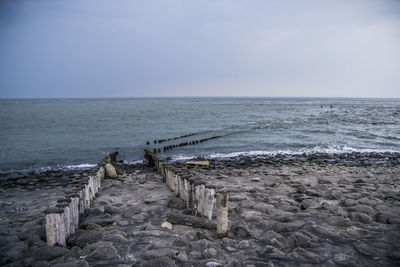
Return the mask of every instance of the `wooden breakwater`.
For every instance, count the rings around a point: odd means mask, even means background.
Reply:
[[[57,200],[57,204],[53,207],[45,210],[45,224],[47,245],[53,245],[66,246],[66,239],[76,231],[79,227],[79,222],[83,217],[95,198],[96,194],[100,189],[102,183],[106,176],[112,178],[116,178],[117,174],[113,164],[115,164],[117,152],[114,152],[109,155],[102,161],[89,171],[89,175],[86,177],[82,177],[77,180],[72,180],[69,187],[65,192],[64,198]]]
[[[176,168],[158,155],[149,150],[145,149],[145,158],[150,166],[155,168],[157,172],[161,175],[163,180],[174,193],[178,197],[186,203],[187,208],[191,209],[194,216],[202,216],[211,221],[213,217],[214,206],[215,206],[217,222],[217,236],[225,236],[228,231],[228,192],[222,189],[218,189],[214,186],[197,179],[186,172]]]

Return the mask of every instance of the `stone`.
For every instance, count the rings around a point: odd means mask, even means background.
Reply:
[[[217,262],[207,262],[205,266],[210,267],[219,267],[223,266],[221,263]]]
[[[238,238],[244,238],[249,237],[251,236],[250,232],[246,227],[240,226],[233,226],[231,229],[234,236]]]
[[[107,214],[114,215],[120,213],[120,210],[117,208],[113,206],[107,205],[105,206],[104,207],[104,213]]]
[[[174,197],[175,198],[172,198],[168,200],[168,204],[167,204],[169,208],[180,210],[182,210],[186,209],[186,203],[183,201],[179,199]]]
[[[89,267],[89,265],[87,261],[83,260],[73,260],[65,263],[60,263],[52,265],[50,266],[57,267]]]
[[[218,252],[216,249],[212,248],[207,248],[209,249],[205,249],[202,254],[204,258],[215,258],[217,256]]]
[[[226,250],[230,252],[235,252],[238,250],[236,248],[229,246],[225,248],[227,249]]]
[[[81,231],[73,236],[68,240],[70,244],[76,245],[82,248],[86,246],[88,244],[97,242],[103,238],[103,233],[99,231],[95,230],[84,230],[86,231]]]
[[[31,249],[31,253],[35,260],[38,261],[42,260],[46,261],[50,261],[57,258],[71,254],[71,251],[65,248],[56,246],[45,246],[41,247],[35,247]]]
[[[123,212],[122,215],[123,218],[130,219],[135,215],[140,213],[142,209],[138,207],[134,206],[131,207],[130,206],[128,210]]]
[[[104,213],[100,210],[102,209],[96,208],[92,208],[89,210],[89,214],[94,216],[98,215],[102,215]]]
[[[83,258],[90,260],[110,260],[115,259],[119,257],[118,252],[114,246],[111,243],[107,242],[96,242],[98,243],[94,243],[87,246],[83,249],[83,252],[86,256]]]
[[[168,256],[168,257],[172,257],[177,255],[179,251],[173,249],[167,248],[160,248],[156,249],[153,249],[144,251],[143,256],[144,259],[148,260],[156,258]]]
[[[240,241],[238,245],[239,249],[246,249],[250,247],[250,242],[247,240],[244,240]]]
[[[295,232],[288,237],[287,241],[288,245],[294,248],[296,247],[300,247],[305,248],[310,247],[311,243],[311,239],[303,234],[298,232],[297,233]],[[272,244],[272,239],[271,242]]]
[[[186,252],[184,251],[180,251],[177,255],[176,257],[181,261],[188,261],[188,256]]]
[[[107,175],[109,178],[116,179],[118,176],[116,171],[114,167],[111,163],[107,163],[106,165],[105,163],[105,167]]]
[[[172,224],[169,222],[163,222],[161,225],[161,227],[166,228],[170,230],[174,229],[173,228]]]
[[[161,266],[170,267],[177,266],[172,258],[168,257],[161,257],[159,258],[155,258],[143,261],[139,266],[142,267],[150,267]]]

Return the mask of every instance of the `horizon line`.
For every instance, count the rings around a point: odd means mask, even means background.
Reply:
[[[61,96],[59,97],[0,97],[0,100],[58,100],[67,99],[71,100],[88,99],[132,99],[150,99],[163,98],[167,99],[180,98],[255,98],[287,98],[298,98],[321,99],[400,99],[400,97],[357,97],[351,96],[353,97],[335,96],[100,96],[96,97],[92,96],[86,97],[65,97]]]

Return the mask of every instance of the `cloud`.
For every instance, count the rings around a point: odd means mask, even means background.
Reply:
[[[3,40],[0,44],[0,97],[58,97],[206,95],[297,96],[332,96],[399,97],[397,71],[400,63],[400,28],[399,3],[395,1],[334,1],[330,2],[312,1],[201,1],[121,1],[116,5],[106,1],[2,1],[0,31]]]

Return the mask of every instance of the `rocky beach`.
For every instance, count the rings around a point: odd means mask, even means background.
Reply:
[[[65,173],[45,173],[37,177],[3,180],[1,185],[0,236],[0,264],[4,266],[294,266],[395,266],[400,264],[400,199],[398,183],[400,179],[399,156],[395,154],[388,154],[370,161],[356,154],[346,156],[347,160],[322,155],[305,158],[290,159],[282,157],[266,158],[238,158],[230,160],[210,160],[210,169],[188,169],[180,162],[173,163],[175,169],[185,172],[192,177],[223,188],[229,192],[229,231],[224,237],[216,236],[215,215],[211,222],[204,218],[192,216],[185,203],[172,192],[154,169],[144,164],[130,165],[115,163],[119,177],[105,179],[101,189],[83,218],[76,233],[68,238],[66,247],[46,245],[44,210],[55,205],[73,181],[88,176],[87,172]]]

